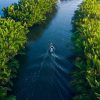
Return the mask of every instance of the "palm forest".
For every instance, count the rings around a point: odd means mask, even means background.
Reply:
[[[100,100],[100,0],[0,0],[0,59],[0,100]]]

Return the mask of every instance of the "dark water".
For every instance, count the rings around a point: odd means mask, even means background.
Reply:
[[[72,30],[71,20],[74,14],[74,13],[78,6],[82,1],[83,0],[62,0],[58,2],[57,10],[53,15],[45,24],[38,27],[39,26],[35,26],[35,27],[31,29],[31,31],[28,36],[28,42],[26,46],[26,55],[22,57],[19,59],[21,63],[21,68],[19,72],[18,77],[16,80],[14,87],[14,94],[16,95],[17,99],[18,100],[71,100],[73,95],[71,86],[70,85],[71,78],[69,74],[71,71],[73,67],[73,64],[70,62],[69,57],[73,55],[74,55],[72,42],[71,40],[72,34],[71,30]],[[48,51],[49,43],[51,42],[54,44],[55,48],[55,52],[51,55]],[[2,5],[6,5],[6,3],[0,1],[0,8]],[[13,2],[16,0],[7,0],[9,1],[3,0],[4,1],[8,2],[13,1]]]

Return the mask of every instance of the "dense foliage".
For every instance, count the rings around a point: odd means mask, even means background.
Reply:
[[[8,92],[12,90],[11,89],[13,85],[12,79],[16,77],[16,74],[19,67],[18,61],[15,58],[15,57],[19,52],[22,49],[20,48],[24,48],[24,44],[25,44],[27,39],[26,35],[28,32],[28,31],[27,27],[31,27],[32,25],[41,23],[42,22],[46,19],[47,15],[51,13],[52,10],[53,12],[53,7],[55,6],[56,0],[19,0],[19,2],[17,5],[16,3],[11,5],[6,8],[3,8],[5,18],[0,18],[0,100],[15,100],[15,97],[13,96],[8,96]]]
[[[84,0],[82,4],[80,6],[78,10],[77,10],[73,19],[73,27],[74,33],[73,40],[75,44],[75,47],[77,55],[75,65],[76,63],[76,71],[73,73],[74,79],[72,83],[76,93],[76,97],[75,95],[74,100],[100,100],[100,1],[98,0]]]
[[[18,21],[19,21],[23,24],[28,26],[29,27],[30,27],[34,24],[38,24],[42,22],[46,19],[46,14],[50,14],[50,13],[53,9],[54,6],[56,2],[56,0],[20,0],[18,4],[12,4],[12,5],[8,7],[3,9],[5,17],[10,17],[15,20]]]
[[[11,79],[15,77],[16,76],[16,72],[18,67],[19,66],[17,61],[14,58],[14,57],[18,52],[21,48],[23,48],[26,41],[26,37],[25,33],[28,32],[27,29],[22,26],[20,22],[15,22],[14,20],[8,19],[0,18],[0,100],[5,98],[7,94],[7,91],[11,89],[9,88],[12,87],[12,83]]]

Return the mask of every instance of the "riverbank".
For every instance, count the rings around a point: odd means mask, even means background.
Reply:
[[[73,33],[71,32],[72,28],[71,20],[74,14],[74,12],[77,8],[77,6],[83,1],[81,0],[72,0],[70,1],[60,1],[57,7],[57,13],[56,11],[53,17],[52,15],[52,19],[48,20],[44,28],[41,24],[39,28],[35,27],[31,32],[28,37],[29,39],[26,45],[26,56],[25,56],[21,58],[20,59],[22,66],[17,79],[14,85],[14,91],[13,93],[17,96],[15,97],[19,100],[25,99],[24,100],[30,99],[28,100],[64,100],[71,100],[73,95],[72,91],[72,87],[70,85],[71,77],[69,73],[71,72],[73,68],[73,64],[70,62],[68,58],[72,55],[74,55],[73,52],[73,47],[71,39]],[[48,53],[48,48],[51,41],[54,44],[55,48],[55,54],[56,55],[52,56],[49,54]],[[67,29],[66,27],[67,25]]]
[[[74,100],[100,100],[100,10],[99,12],[100,6],[100,2],[97,0],[85,0],[79,7],[79,9],[77,10],[73,19],[73,29],[74,33],[73,40],[75,45],[76,53],[77,55],[75,64],[76,66],[76,71],[74,71],[73,76],[75,78],[72,83],[73,85],[74,90],[75,88],[76,96],[75,95]]]
[[[26,26],[27,27],[31,27],[35,24],[39,24],[44,22],[46,19],[47,15],[49,15],[53,10],[56,4],[57,0],[50,0],[52,1],[48,0],[47,1],[41,0],[37,1],[33,0],[20,0],[17,5],[16,3],[9,6],[7,8],[3,8],[4,15],[6,18],[9,17],[12,19],[15,19],[13,20],[18,21],[22,23],[22,25]]]

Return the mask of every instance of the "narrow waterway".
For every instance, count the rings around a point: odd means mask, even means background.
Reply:
[[[73,67],[73,64],[70,62],[69,57],[73,55],[74,55],[72,42],[71,40],[72,34],[71,29],[72,31],[72,26],[71,21],[75,11],[80,3],[83,1],[81,0],[60,0],[58,3],[57,7],[57,11],[53,14],[52,18],[49,19],[45,24],[46,25],[35,26],[35,27],[31,29],[31,31],[28,36],[28,42],[26,46],[26,55],[19,58],[19,59],[21,63],[21,68],[19,72],[18,77],[15,82],[14,87],[14,95],[16,95],[17,100],[71,100],[73,95],[72,89],[70,85],[70,82],[71,78],[69,74],[71,71]],[[55,48],[55,52],[52,54],[48,53],[49,45],[52,42]]]

